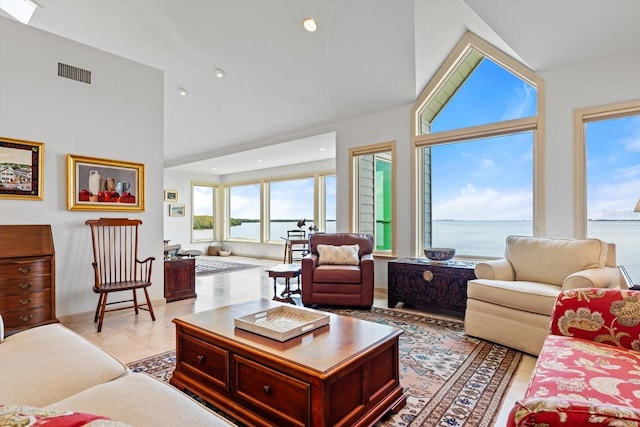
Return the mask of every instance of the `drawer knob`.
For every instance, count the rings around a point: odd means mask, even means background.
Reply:
[[[19,317],[19,320],[23,322],[23,323],[27,323],[28,322],[32,319],[32,315],[28,314],[30,315],[24,315]]]
[[[31,303],[32,301],[33,300],[29,298],[27,299],[20,299],[19,302],[23,305],[27,305]]]
[[[26,283],[21,283],[18,285],[21,289],[25,290],[31,287],[33,285],[29,282],[24,282]]]
[[[433,273],[429,270],[425,270],[423,273],[423,279],[428,282],[432,281],[433,277]]]
[[[270,395],[271,393],[271,387],[268,385],[264,385],[263,387],[263,391],[265,394]]]
[[[28,274],[31,270],[31,268],[29,267],[21,267],[17,269],[23,274]]]
[[[205,356],[203,355],[198,355],[197,358],[198,363],[204,363],[205,359]]]

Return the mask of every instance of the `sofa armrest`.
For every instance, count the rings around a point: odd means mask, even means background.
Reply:
[[[561,291],[557,298],[551,318],[550,331],[552,335],[569,336],[635,350],[640,350],[638,344],[633,341],[637,340],[640,324],[640,291],[613,289],[586,288]]]
[[[500,259],[487,261],[476,264],[474,271],[477,278],[479,279],[500,280],[511,281],[515,281],[515,272],[511,263],[507,259],[504,258]]]
[[[563,290],[582,288],[615,288],[620,286],[620,272],[617,268],[607,267],[602,267],[600,268],[593,268],[580,271],[569,275],[564,281],[562,285]]]

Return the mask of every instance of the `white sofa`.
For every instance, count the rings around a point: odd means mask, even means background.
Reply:
[[[225,426],[234,425],[173,387],[142,373],[133,373],[122,363],[92,343],[60,324],[51,324],[26,330],[8,337],[0,345],[0,419],[11,419],[12,413],[17,405],[22,405],[21,413],[36,410],[43,414],[53,410],[55,416],[84,413],[103,416],[115,421],[114,425],[128,425],[137,427],[178,426]]]
[[[478,263],[475,268],[476,279],[468,281],[465,320],[465,334],[492,341],[537,356],[549,331],[550,318],[556,298],[563,290],[578,288],[616,288],[621,286],[620,274],[615,262],[615,245],[596,239],[560,239],[523,236],[509,236],[506,240],[505,258]]]

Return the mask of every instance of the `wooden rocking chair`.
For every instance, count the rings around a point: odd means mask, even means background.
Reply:
[[[139,309],[148,310],[154,322],[155,317],[147,289],[151,284],[152,264],[156,257],[149,257],[141,261],[138,258],[138,227],[143,221],[121,218],[101,218],[97,220],[87,220],[86,224],[91,227],[93,254],[94,282],[93,291],[99,295],[94,321],[98,323],[97,331],[101,332],[105,312],[134,308],[137,316]],[[134,293],[132,299],[107,302],[109,293],[126,291],[130,290]],[[143,289],[147,304],[138,304],[137,289]],[[133,305],[120,306],[107,310],[106,305],[129,303]]]

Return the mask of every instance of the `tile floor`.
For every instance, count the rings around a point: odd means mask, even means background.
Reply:
[[[225,261],[255,264],[258,268],[208,276],[196,277],[197,298],[173,302],[168,304],[155,303],[154,308],[157,322],[152,322],[148,313],[143,311],[136,317],[130,309],[106,314],[102,332],[97,334],[92,313],[86,313],[60,318],[61,322],[103,348],[125,363],[170,350],[175,348],[175,329],[171,320],[176,317],[234,303],[262,297],[270,299],[273,295],[273,282],[264,271],[267,266],[279,263],[275,261],[231,256]],[[522,397],[535,363],[535,358],[525,354],[501,408],[500,415],[496,425],[501,426],[505,425],[507,415],[514,401]],[[386,289],[376,289],[373,306],[387,308]],[[429,313],[433,315],[448,317],[441,313]],[[279,285],[278,292],[283,289]]]

